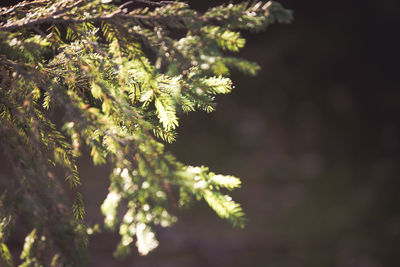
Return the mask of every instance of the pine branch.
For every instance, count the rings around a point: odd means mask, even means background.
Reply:
[[[81,149],[90,151],[94,164],[108,164],[113,170],[110,179],[109,193],[101,207],[107,229],[119,230],[121,241],[115,253],[121,257],[129,252],[135,238],[139,253],[145,255],[158,246],[153,226],[168,227],[177,220],[172,214],[177,205],[186,205],[192,199],[204,199],[219,216],[228,220],[235,226],[244,227],[245,218],[242,208],[228,196],[222,194],[221,190],[232,190],[241,186],[240,180],[232,176],[216,175],[204,167],[190,167],[180,162],[164,148],[164,142],[174,142],[180,114],[200,109],[209,112],[216,110],[215,95],[229,93],[234,88],[230,79],[226,76],[232,68],[254,75],[260,67],[256,64],[233,56],[226,56],[225,51],[237,51],[246,44],[238,29],[259,30],[274,22],[289,22],[291,13],[275,2],[243,3],[217,7],[201,15],[186,4],[174,1],[133,0],[119,6],[113,5],[108,1],[82,0],[30,1],[0,11],[0,82],[0,144],[15,173],[13,181],[18,188],[12,201],[18,197],[23,200],[21,211],[10,206],[6,212],[0,209],[0,264],[7,265],[10,261],[4,242],[9,226],[2,223],[17,218],[17,212],[31,218],[32,232],[27,238],[22,257],[25,265],[44,264],[44,259],[54,254],[53,265],[83,266],[86,262],[82,256],[86,250],[87,237],[84,219],[85,210],[82,196],[78,191],[79,185],[85,181],[80,179],[77,164]],[[68,206],[62,185],[63,181],[69,184],[75,196],[72,206]],[[187,35],[177,38],[171,34],[170,29],[183,29]],[[152,8],[133,8],[134,3],[146,4]],[[0,197],[0,207],[6,206],[3,193]],[[65,172],[61,175],[56,175],[55,165]],[[42,257],[41,251],[37,247],[46,248],[46,257]],[[122,211],[125,215],[121,222],[118,216]],[[180,191],[180,200],[175,194]],[[42,235],[49,241],[43,242]],[[57,116],[57,124],[52,121]]]

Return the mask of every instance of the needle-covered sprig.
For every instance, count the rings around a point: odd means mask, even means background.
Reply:
[[[85,151],[89,151],[95,165],[107,164],[111,168],[109,192],[101,206],[105,228],[119,231],[121,240],[115,252],[116,256],[125,256],[135,243],[140,254],[145,255],[158,246],[154,226],[168,227],[176,221],[175,209],[189,204],[192,199],[205,200],[216,213],[236,226],[243,227],[246,220],[241,206],[225,193],[241,186],[239,178],[227,175],[218,175],[203,167],[186,166],[164,149],[164,142],[174,142],[177,137],[176,132],[181,114],[201,110],[211,112],[216,109],[215,95],[229,93],[234,88],[228,75],[231,68],[253,75],[260,69],[257,64],[234,56],[246,44],[240,30],[259,31],[276,22],[291,22],[292,14],[276,2],[245,2],[214,7],[202,14],[192,9],[188,4],[177,1],[129,1],[119,6],[110,0],[38,0],[23,1],[16,5],[0,9],[0,146],[14,174],[8,181],[1,181],[0,204],[0,266],[13,266],[13,260],[6,244],[14,222],[22,215],[28,218],[30,230],[21,253],[22,266],[47,266],[50,255],[52,265],[84,266],[88,263],[85,254],[88,236],[100,230],[98,225],[87,225],[85,219],[84,199],[90,197],[81,194],[80,185],[86,181],[79,173],[79,156]],[[62,183],[67,183],[75,198],[69,201]]]

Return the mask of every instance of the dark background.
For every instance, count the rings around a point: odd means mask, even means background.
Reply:
[[[280,0],[284,6],[294,11],[295,19],[291,25],[272,25],[265,33],[257,34],[246,33],[247,43],[240,56],[256,61],[263,67],[255,78],[232,72],[232,78],[236,87],[232,94],[218,98],[217,110],[214,114],[192,113],[182,119],[177,142],[169,147],[181,161],[193,165],[207,165],[216,173],[232,174],[242,178],[243,188],[234,193],[234,198],[241,202],[248,215],[249,223],[244,230],[235,229],[220,219],[203,203],[179,214],[180,221],[171,228],[159,230],[160,248],[144,258],[135,253],[120,264],[109,255],[116,241],[105,243],[111,238],[109,234],[96,237],[92,240],[90,249],[94,266],[206,266],[337,267],[365,267],[400,266],[400,185],[399,178],[400,136],[399,43],[398,38],[400,5],[398,1],[308,1]],[[204,1],[188,1],[196,9],[203,10],[227,1]],[[96,213],[106,191],[97,200],[86,198],[87,204],[93,204]],[[87,179],[106,180],[105,175],[93,177],[93,168],[87,171]]]
[[[216,172],[241,177],[244,186],[234,193],[234,199],[242,203],[250,222],[245,229],[235,229],[219,218],[203,203],[196,204],[192,209],[180,212],[178,224],[158,231],[160,247],[146,257],[139,256],[134,248],[132,255],[122,262],[111,257],[118,240],[118,234],[104,233],[93,237],[89,244],[92,266],[174,266],[212,267],[216,266],[321,267],[361,267],[400,266],[400,181],[400,129],[399,52],[399,20],[400,2],[395,0],[371,1],[311,1],[280,0],[284,6],[294,11],[295,20],[290,25],[272,25],[265,33],[257,34],[244,33],[248,45],[240,52],[241,56],[259,63],[263,69],[255,78],[232,72],[232,78],[236,87],[232,94],[218,98],[217,111],[211,114],[191,113],[180,120],[178,141],[169,147],[181,161],[191,165],[206,165]],[[81,167],[88,222],[103,221],[99,208],[106,195],[108,183],[108,167],[94,167],[86,156]],[[203,10],[227,1],[193,1],[188,1],[195,9]]]

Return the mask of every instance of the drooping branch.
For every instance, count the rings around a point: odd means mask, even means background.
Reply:
[[[29,20],[22,19],[15,22],[6,23],[0,26],[0,31],[12,31],[24,27],[30,27],[45,24],[77,24],[89,22],[97,22],[108,21],[116,19],[131,20],[152,21],[162,23],[162,20],[168,18],[154,13],[149,13],[145,15],[135,14],[134,12],[128,13],[125,7],[136,2],[161,7],[167,5],[172,5],[176,3],[172,1],[163,1],[157,2],[145,0],[136,0],[127,2],[118,7],[117,9],[107,14],[99,14],[82,18],[73,18],[73,14],[66,13],[79,5],[86,3],[84,0],[80,0],[67,7],[60,9],[57,8],[65,2],[60,2],[56,9],[56,11],[50,14],[45,14],[45,16]],[[17,8],[24,7],[33,3],[23,2],[13,7],[12,7],[0,14],[1,17],[15,11]],[[193,19],[193,17],[188,18],[182,17],[171,17],[175,20],[188,21],[187,19]],[[200,17],[198,20],[202,20]]]

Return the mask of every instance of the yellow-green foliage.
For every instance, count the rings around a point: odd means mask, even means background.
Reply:
[[[239,30],[261,31],[275,21],[287,23],[291,20],[291,12],[274,2],[246,2],[215,7],[202,14],[190,8],[188,4],[176,1],[143,1],[148,7],[139,9],[132,0],[120,6],[109,0],[43,0],[23,2],[13,7],[0,8],[0,144],[15,175],[0,196],[0,264],[12,267],[13,262],[6,246],[9,228],[20,213],[31,219],[31,232],[26,238],[21,257],[24,266],[45,266],[49,255],[53,255],[52,264],[68,264],[72,266],[86,265],[85,253],[87,236],[100,229],[97,225],[90,227],[85,224],[84,196],[79,192],[80,184],[86,182],[80,177],[77,165],[82,149],[89,150],[95,165],[106,164],[111,167],[109,193],[101,207],[105,220],[105,227],[111,230],[119,230],[121,241],[115,252],[115,256],[124,256],[134,243],[143,256],[158,246],[154,230],[156,224],[166,228],[175,222],[174,208],[188,205],[192,198],[199,200],[204,199],[219,216],[228,220],[235,226],[243,227],[246,221],[241,206],[222,192],[240,187],[240,180],[232,176],[216,175],[204,167],[186,166],[164,149],[164,142],[174,142],[180,114],[197,110],[215,111],[214,95],[230,93],[234,85],[228,76],[230,67],[254,75],[259,68],[257,64],[232,56],[246,44]],[[76,198],[68,203],[60,184],[68,182]],[[184,36],[176,37],[175,30],[185,32]],[[124,214],[121,222],[118,214]]]

